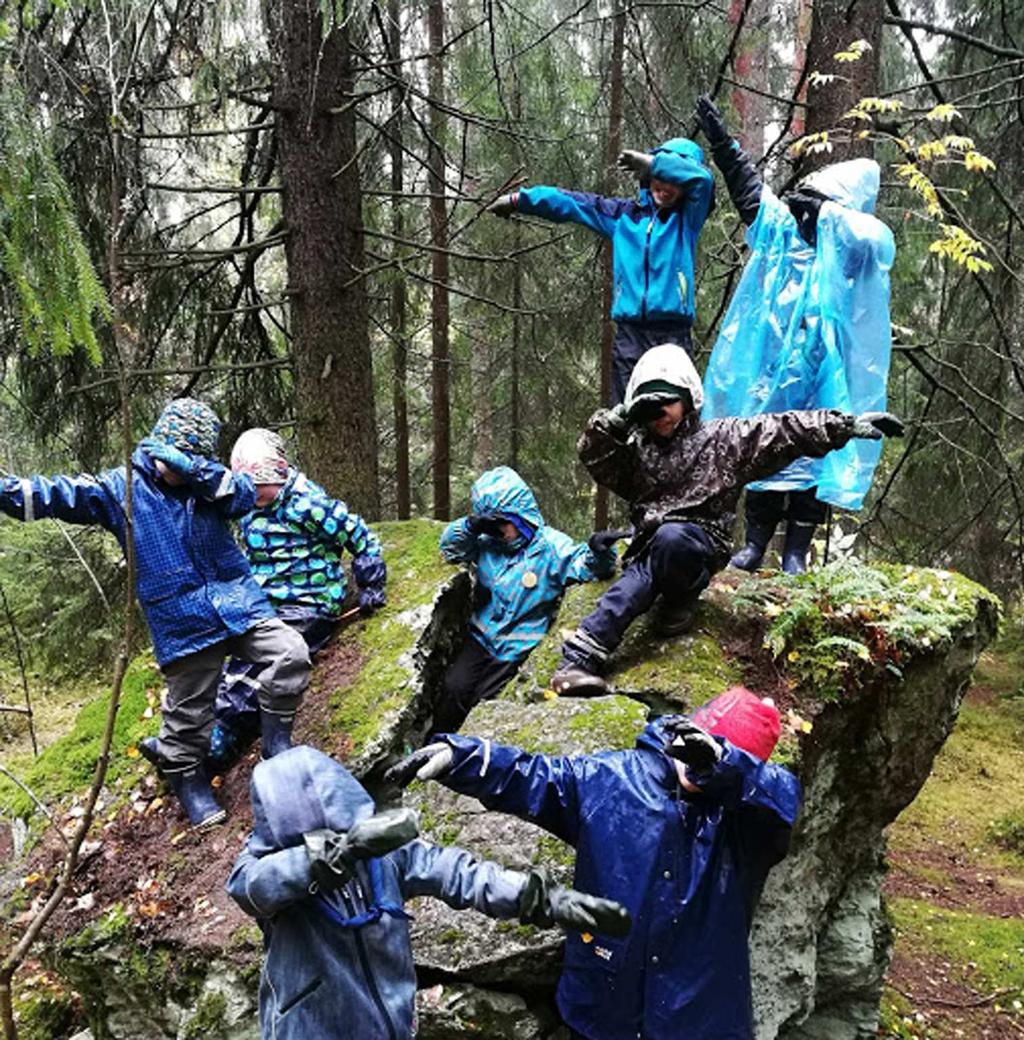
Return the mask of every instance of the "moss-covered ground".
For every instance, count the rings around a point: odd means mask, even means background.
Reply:
[[[885,885],[896,933],[895,955],[883,1001],[881,1035],[888,1037],[981,1040],[1024,1036],[1024,844],[1014,841],[1015,830],[1007,821],[1020,820],[1024,806],[1024,698],[1020,694],[1021,673],[1015,669],[1014,650],[1004,644],[984,655],[955,730],[939,756],[932,774],[916,800],[889,830],[891,871]]]
[[[364,661],[355,679],[331,694],[331,725],[347,734],[352,744],[352,753],[357,754],[377,735],[382,721],[388,714],[401,709],[408,699],[405,690],[411,679],[410,672],[401,662],[402,655],[413,649],[418,633],[397,618],[401,615],[428,606],[432,601],[439,585],[456,572],[456,568],[443,561],[438,550],[438,540],[444,524],[428,520],[375,524],[382,542],[389,569],[387,606],[370,620],[349,632]]]

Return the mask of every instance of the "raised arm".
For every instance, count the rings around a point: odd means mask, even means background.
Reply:
[[[196,495],[213,504],[228,517],[242,517],[255,507],[256,491],[252,479],[245,473],[235,474],[219,462],[202,456],[190,454],[164,442],[154,439],[146,439],[141,442],[140,449],[182,479],[186,487]]]
[[[470,517],[462,517],[448,524],[441,536],[440,543],[440,550],[445,560],[452,563],[475,563],[479,556],[480,548],[478,535],[472,528]]]
[[[622,406],[611,409],[600,409],[591,416],[577,443],[577,451],[581,460],[596,482],[627,501],[633,501],[638,495],[638,471],[636,453],[628,441],[631,429]]]
[[[237,859],[226,885],[227,891],[244,912],[254,917],[271,917],[289,905],[309,897],[309,887],[312,881],[310,863],[305,847],[300,845],[258,857],[249,852],[248,842]]]
[[[763,188],[763,180],[752,160],[729,133],[720,111],[708,95],[703,95],[697,101],[697,117],[711,148],[713,160],[725,179],[730,196],[744,224],[751,227],[757,217]]]

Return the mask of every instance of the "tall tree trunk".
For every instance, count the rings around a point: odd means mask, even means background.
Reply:
[[[810,38],[807,50],[808,71],[836,75],[836,80],[808,90],[808,107],[805,132],[811,134],[844,126],[854,131],[860,127],[841,122],[843,115],[863,97],[877,93],[879,53],[884,9],[882,0],[817,0],[814,4]],[[803,174],[835,161],[874,154],[870,138],[859,140],[854,136],[849,142],[838,145],[831,152],[803,153],[799,172]],[[866,40],[871,47],[855,62],[839,62],[833,55],[846,50],[857,40]]]
[[[746,31],[742,33],[733,63],[736,79],[741,83],[765,92],[769,91],[768,72],[770,65],[768,49],[768,36],[765,24],[770,13],[767,9],[766,0],[751,0],[745,20]],[[730,97],[739,120],[738,140],[748,154],[757,157],[763,156],[765,148],[764,129],[770,117],[767,97],[739,88],[733,88]],[[734,26],[739,23],[745,0],[732,0],[729,13],[729,21]]]
[[[390,315],[393,343],[393,390],[392,397],[395,443],[396,506],[398,519],[409,519],[411,503],[409,461],[409,437],[407,385],[408,346],[406,324],[406,296],[404,276],[396,270],[391,284]],[[390,156],[392,201],[392,231],[395,238],[394,249],[396,256],[401,254],[400,240],[405,237],[403,201],[401,197],[403,186],[402,118],[404,94],[401,84],[396,82],[391,96]],[[390,58],[393,63],[401,60],[400,0],[388,0],[388,30]],[[397,64],[393,67],[396,75],[400,74],[401,66]]]
[[[267,5],[268,28],[275,68],[274,96],[283,197],[295,378],[295,409],[302,462],[314,478],[345,498],[358,511],[374,518],[379,512],[378,457],[366,288],[359,275],[364,268],[364,249],[354,107],[348,106],[337,115],[327,109],[343,106],[354,87],[347,27],[335,26],[324,36],[320,5],[272,0]]]
[[[620,3],[616,2],[613,23],[610,74],[610,96],[608,137],[607,141],[605,187],[609,188],[617,157],[620,151],[623,108],[623,60],[626,14]],[[601,405],[610,404],[611,386],[611,369],[614,326],[610,316],[613,294],[613,256],[612,247],[609,242],[604,248],[602,258],[603,284],[603,309],[601,355]],[[608,490],[599,485],[595,502],[595,529],[608,527]]]
[[[444,174],[445,160],[443,141],[446,130],[446,119],[440,106],[444,104],[444,15],[443,0],[428,0],[428,88],[431,104],[429,125],[431,139],[428,149],[428,189],[430,193],[430,216],[432,251],[432,356],[433,478],[434,518],[445,520],[450,517],[450,368],[447,221]]]

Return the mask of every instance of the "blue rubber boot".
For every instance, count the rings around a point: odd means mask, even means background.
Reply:
[[[775,532],[776,524],[764,524],[751,520],[748,516],[746,524],[745,544],[730,560],[731,566],[750,572],[756,572],[760,567],[769,544]]]
[[[165,773],[166,778],[194,828],[203,828],[222,823],[226,818],[226,812],[219,806],[214,798],[212,789],[201,765],[194,765],[186,768]]]
[[[294,721],[294,714],[286,715],[276,714],[261,710],[260,718],[261,724],[261,755],[262,759],[269,759],[292,747],[291,738]]]
[[[790,520],[787,525],[782,557],[782,569],[785,574],[795,575],[804,573],[807,568],[807,560],[817,525],[813,523]]]

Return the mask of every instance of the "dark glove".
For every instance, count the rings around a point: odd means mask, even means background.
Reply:
[[[359,821],[345,833],[323,828],[306,833],[303,837],[309,861],[312,881],[320,891],[331,891],[346,883],[353,876],[357,861],[381,856],[415,839],[419,832],[417,813],[408,807],[383,812]]]
[[[682,762],[691,768],[697,775],[709,773],[720,760],[722,755],[722,748],[712,735],[686,717],[665,723],[665,731],[670,741],[665,750],[669,756]]]
[[[383,608],[386,604],[386,593],[383,587],[376,588],[365,588],[359,590],[358,599],[358,603],[360,614],[364,616],[369,616],[377,610]]]
[[[703,94],[698,97],[696,104],[696,118],[708,141],[712,148],[730,141],[731,137],[720,110],[708,94]]]
[[[484,211],[507,220],[517,209],[518,192],[501,195],[486,207]]]
[[[574,931],[603,934],[613,937],[623,937],[629,933],[631,921],[628,911],[616,902],[552,884],[550,880],[538,871],[530,871],[519,899],[520,923],[550,928],[557,924]]]
[[[653,157],[646,153],[633,150],[624,150],[617,156],[617,166],[622,170],[634,173],[641,179],[650,178],[653,164]]]
[[[146,437],[140,444],[140,448],[153,459],[161,462],[170,469],[185,478],[193,476],[196,470],[196,461],[193,456],[167,443]]]
[[[609,549],[619,540],[632,537],[633,529],[628,527],[627,529],[607,530],[595,531],[590,537],[587,544],[592,553],[598,554]]]
[[[629,406],[628,415],[630,422],[639,425],[643,425],[655,419],[660,415],[664,405],[679,399],[679,395],[674,395],[666,393],[657,393],[644,395],[635,399]]]
[[[605,412],[605,416],[609,431],[612,435],[623,440],[627,438],[630,430],[630,421],[627,409],[621,402]]]
[[[384,775],[384,780],[388,783],[395,784],[403,788],[409,785],[414,778],[424,781],[441,776],[449,770],[453,759],[452,748],[446,743],[439,741],[427,745],[404,758],[387,770]]]
[[[497,538],[501,536],[501,519],[491,514],[472,514],[467,517],[469,531],[473,536],[486,535]]]
[[[872,439],[880,439],[884,437],[904,437],[905,429],[903,422],[893,414],[885,412],[866,412],[854,417],[853,430],[853,437]]]

